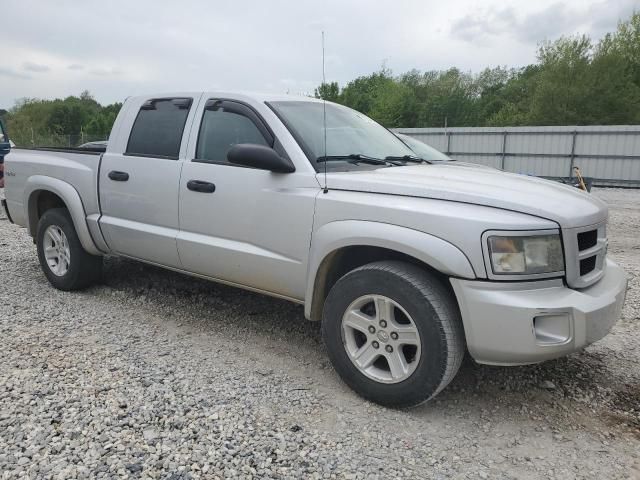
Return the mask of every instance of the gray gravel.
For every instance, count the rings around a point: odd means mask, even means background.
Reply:
[[[301,307],[121,259],[107,258],[104,284],[80,293],[63,293],[50,287],[39,269],[35,249],[25,231],[0,218],[0,478],[302,478],[524,478],[640,478],[640,328],[638,321],[640,254],[640,191],[601,190],[594,192],[611,204],[610,255],[623,264],[633,278],[622,318],[610,336],[582,352],[537,366],[506,368],[480,366],[467,359],[454,382],[431,403],[407,412],[385,409],[360,399],[342,384],[325,357],[318,325],[305,321]]]

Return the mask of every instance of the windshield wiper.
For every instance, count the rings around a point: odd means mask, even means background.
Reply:
[[[317,162],[342,161],[346,161],[350,163],[364,163],[376,165],[400,165],[392,160],[394,159],[381,159],[361,154],[349,154],[347,155],[337,155],[321,156],[316,159]]]
[[[410,155],[405,155],[403,156],[389,156],[385,157],[385,160],[390,161],[400,161],[404,162],[423,163],[432,164],[432,162],[428,160],[416,156]]]

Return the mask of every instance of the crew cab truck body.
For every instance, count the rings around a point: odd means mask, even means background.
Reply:
[[[539,362],[573,352],[605,336],[621,314],[628,280],[621,268],[607,258],[607,206],[591,195],[554,182],[446,161],[419,160],[397,137],[363,115],[344,107],[307,98],[207,92],[179,93],[128,98],[119,114],[104,152],[37,150],[14,150],[7,158],[6,208],[13,222],[27,228],[36,241],[43,272],[55,287],[68,290],[86,287],[99,278],[102,254],[119,255],[304,304],[305,317],[320,322],[330,358],[341,377],[361,395],[387,406],[411,406],[429,399],[443,389],[455,375],[466,348],[477,362],[509,366]]]

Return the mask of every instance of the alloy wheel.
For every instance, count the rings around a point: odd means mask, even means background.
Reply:
[[[49,225],[44,234],[44,256],[51,272],[57,276],[64,276],[68,271],[70,267],[71,255],[68,240],[63,230],[59,226],[53,225]]]
[[[410,377],[417,367],[421,354],[421,339],[415,322],[402,306],[384,295],[364,295],[352,302],[346,310],[342,319],[342,331],[344,347],[353,364],[366,376],[380,383],[399,383]]]

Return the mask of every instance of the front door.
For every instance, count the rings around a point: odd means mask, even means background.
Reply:
[[[109,247],[116,253],[177,268],[181,266],[177,250],[176,239],[179,228],[179,182],[182,165],[181,148],[185,128],[194,99],[189,97],[176,97],[146,100],[129,107],[120,130],[132,131],[125,142],[114,141],[114,149],[120,151],[107,151],[103,157],[100,170],[99,187],[101,210],[100,226]]]
[[[236,102],[211,99],[204,104],[195,118],[202,118],[193,160],[184,163],[180,184],[180,212],[181,226],[178,238],[178,250],[185,269],[225,281],[296,299],[303,299],[315,200],[320,190],[314,174],[296,172],[285,174],[233,165],[227,162],[227,153],[230,147],[239,143],[250,143],[270,146],[285,155],[278,142],[257,113],[248,106]]]

